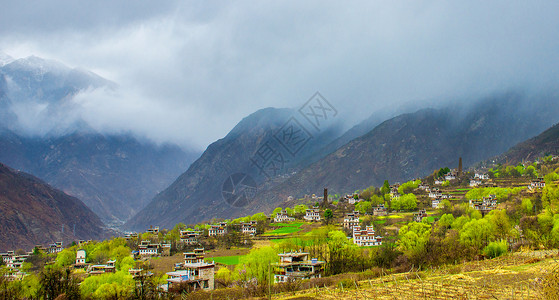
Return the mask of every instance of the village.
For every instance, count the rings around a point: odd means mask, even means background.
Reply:
[[[466,197],[479,189],[509,188],[531,195],[540,193],[546,186],[546,180],[542,177],[497,178],[481,172],[463,172],[460,164],[458,169],[444,170],[427,178],[385,186],[386,193],[379,196],[380,203],[375,203],[365,190],[341,196],[328,195],[328,189],[324,188],[324,196],[308,195],[300,201],[304,203],[291,208],[278,208],[268,216],[262,213],[233,220],[223,220],[187,226],[179,225],[172,229],[163,229],[156,225],[148,227],[145,232],[128,232],[118,239],[128,252],[117,257],[103,256],[104,262],[97,256],[93,259],[87,249],[96,245],[96,241],[76,241],[71,246],[56,242],[44,247],[38,244],[31,252],[11,251],[0,254],[5,268],[4,277],[9,281],[22,281],[28,274],[23,266],[31,255],[41,252],[55,258],[50,263],[57,263],[61,253],[70,253],[74,255],[72,264],[64,263],[84,280],[90,277],[101,276],[117,272],[124,272],[137,282],[151,277],[158,278],[157,290],[164,294],[179,291],[210,291],[228,286],[218,274],[234,271],[239,260],[255,247],[268,246],[284,242],[292,242],[325,227],[343,232],[347,241],[360,249],[379,248],[385,243],[397,245],[402,227],[409,228],[413,222],[432,226],[454,206],[466,206],[483,217],[507,206],[496,194],[489,194],[474,198]],[[298,248],[297,241],[275,255],[276,259],[269,262],[269,279],[278,285],[304,280],[310,280],[327,276],[325,270],[331,262],[316,252]],[[517,225],[518,236],[508,238],[508,243],[512,244],[523,238],[522,231]],[[126,256],[130,263],[125,271],[121,260]],[[234,258],[238,261],[227,261]]]

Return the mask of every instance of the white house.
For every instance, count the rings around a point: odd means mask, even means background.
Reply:
[[[365,230],[363,230],[358,226],[353,228],[353,243],[359,246],[377,246],[382,245],[382,237],[380,236],[375,236],[375,231],[373,227],[374,226],[367,226]]]
[[[432,202],[432,208],[436,209],[439,208],[439,204],[440,205],[442,201],[441,199],[443,198],[435,198],[437,199],[433,199]]]
[[[318,208],[311,208],[306,210],[306,215],[305,213],[304,219],[310,221],[320,221],[321,217],[320,216],[320,212]]]
[[[274,222],[278,223],[285,222],[290,222],[296,220],[293,218],[288,216],[287,212],[286,211],[282,211],[277,213],[274,219]]]
[[[343,221],[343,227],[352,230],[356,227],[359,227],[360,217],[360,213],[357,211],[352,212],[354,213],[347,213]]]
[[[152,256],[159,255],[160,245],[155,243],[151,243],[150,241],[146,240],[142,241],[138,247],[139,254],[142,256]]]
[[[481,180],[477,179],[471,179],[469,185],[471,187],[475,187],[481,185],[482,181],[481,183]]]
[[[483,180],[487,180],[489,179],[489,175],[487,174],[479,173],[475,173],[474,178],[475,179]]]
[[[546,184],[544,179],[542,178],[538,178],[536,179],[531,181],[530,187],[531,189],[544,188]]]
[[[444,179],[448,181],[455,180],[456,178],[456,174],[452,172],[450,172],[446,174]]]
[[[78,249],[76,253],[76,265],[84,265],[86,262],[86,251],[82,249]]]
[[[241,224],[241,231],[244,235],[245,234],[252,236],[256,235],[257,229],[256,231],[256,226],[257,222],[256,221],[252,221],[250,222]]]
[[[430,190],[429,194],[429,198],[435,198],[442,197],[442,194],[438,188],[434,188]]]
[[[209,230],[208,231],[208,236],[222,236],[226,234],[227,232],[227,223],[223,222],[220,223],[216,225],[211,225]]]

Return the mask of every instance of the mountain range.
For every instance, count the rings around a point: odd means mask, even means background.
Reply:
[[[368,119],[369,130],[362,130],[368,126],[357,127],[366,133],[343,144],[334,151],[330,151],[343,134],[333,139],[319,141],[291,167],[291,171],[264,181],[257,181],[254,198],[246,205],[239,208],[229,205],[221,193],[228,175],[239,171],[252,175],[249,169],[238,169],[239,163],[249,161],[268,137],[264,133],[274,131],[274,127],[261,121],[279,113],[272,109],[260,111],[246,118],[224,138],[209,146],[198,160],[168,188],[156,196],[152,202],[125,224],[126,228],[139,230],[149,225],[173,226],[177,222],[193,223],[214,218],[240,217],[260,211],[267,212],[278,206],[295,203],[285,203],[290,195],[296,199],[311,194],[320,194],[325,187],[329,188],[330,194],[350,192],[373,185],[380,186],[384,180],[400,182],[427,175],[442,166],[456,167],[461,156],[465,167],[503,152],[514,145],[541,132],[556,122],[559,104],[554,95],[531,97],[518,93],[508,93],[464,103],[435,109],[424,109],[390,118],[379,124]]]
[[[144,207],[157,193],[169,185],[200,153],[171,144],[159,145],[130,133],[110,134],[95,131],[74,112],[79,105],[73,98],[80,92],[93,89],[117,89],[118,85],[84,69],[67,67],[61,63],[32,56],[15,60],[4,55],[0,68],[0,161],[16,169],[30,173],[73,196],[78,197],[106,222],[120,224]]]

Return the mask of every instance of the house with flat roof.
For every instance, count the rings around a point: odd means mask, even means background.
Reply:
[[[188,245],[194,245],[198,243],[198,238],[201,234],[201,232],[200,231],[192,230],[180,230],[180,242],[185,244]]]
[[[292,217],[289,217],[287,212],[284,210],[285,211],[278,212],[275,217],[274,220],[275,223],[288,222],[290,222],[296,220]]]
[[[378,246],[382,245],[382,236],[375,235],[375,231],[373,226],[366,226],[365,231],[359,226],[353,228],[353,243],[359,246]]]
[[[386,216],[388,214],[388,210],[385,206],[384,204],[380,204],[373,208],[373,215],[376,216]]]
[[[208,236],[222,236],[226,234],[227,232],[227,223],[225,222],[221,222],[221,223],[213,225],[211,225],[208,231]]]
[[[191,252],[183,253],[185,257],[185,260],[184,264],[176,264],[175,271],[166,273],[168,275],[167,284],[167,289],[172,288],[173,285],[186,284],[190,286],[194,290],[200,289],[205,290],[214,290],[214,283],[215,265],[216,264],[204,261],[204,248],[198,248]]]
[[[241,233],[252,236],[256,235],[257,231],[256,227],[257,223],[257,221],[249,221],[251,222],[241,223]]]
[[[326,262],[313,258],[309,260],[309,253],[303,252],[290,252],[288,253],[282,253],[278,254],[280,259],[279,263],[273,263],[274,271],[274,280],[276,283],[287,282],[294,280],[298,280],[316,278],[320,278],[322,274],[324,266]]]
[[[343,221],[343,227],[350,230],[353,230],[354,227],[359,226],[360,219],[360,215],[359,211],[355,211],[351,213],[347,213]]]
[[[532,180],[530,184],[530,189],[537,189],[544,188],[546,184],[544,178],[539,178]]]
[[[423,218],[427,217],[427,214],[425,209],[422,209],[415,213],[414,212],[413,219],[416,222],[422,222]]]
[[[138,247],[139,255],[142,256],[155,256],[160,254],[160,244],[158,243],[152,243],[152,242],[148,240],[143,240],[145,241],[141,241],[140,245]]]
[[[479,211],[483,214],[490,212],[492,210],[496,209],[497,205],[497,200],[495,195],[490,195],[487,197],[483,197],[480,201],[480,199],[469,200],[469,206]]]
[[[76,252],[76,261],[74,267],[77,268],[82,268],[86,266],[86,251],[83,249],[78,249]]]
[[[320,216],[320,211],[318,207],[314,207],[312,208],[306,209],[305,215],[303,218],[308,221],[320,221],[321,217]]]
[[[150,225],[150,228],[145,232],[156,235],[159,233],[159,226],[152,227],[154,226]]]
[[[107,273],[114,273],[116,270],[115,263],[117,262],[114,260],[110,260],[105,264],[90,265],[87,270],[88,275],[99,275]]]

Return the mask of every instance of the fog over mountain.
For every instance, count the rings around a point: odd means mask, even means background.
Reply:
[[[505,92],[511,89],[538,91],[557,86],[558,79],[559,54],[559,2],[542,0],[538,4],[506,1],[429,2],[425,1],[384,2],[380,1],[359,1],[348,3],[321,1],[290,1],[259,3],[251,1],[208,3],[173,1],[146,3],[76,3],[65,0],[30,5],[17,1],[5,1],[0,16],[0,50],[17,59],[32,55],[58,60],[72,67],[83,67],[119,84],[119,89],[93,89],[80,92],[74,99],[81,104],[83,119],[97,131],[112,132],[129,131],[159,142],[170,141],[203,149],[212,142],[224,136],[244,117],[264,107],[299,107],[318,90],[340,111],[339,115],[349,128],[379,109],[410,102],[441,104],[453,99],[479,99],[495,92]],[[41,131],[41,125],[29,122],[29,129]]]

